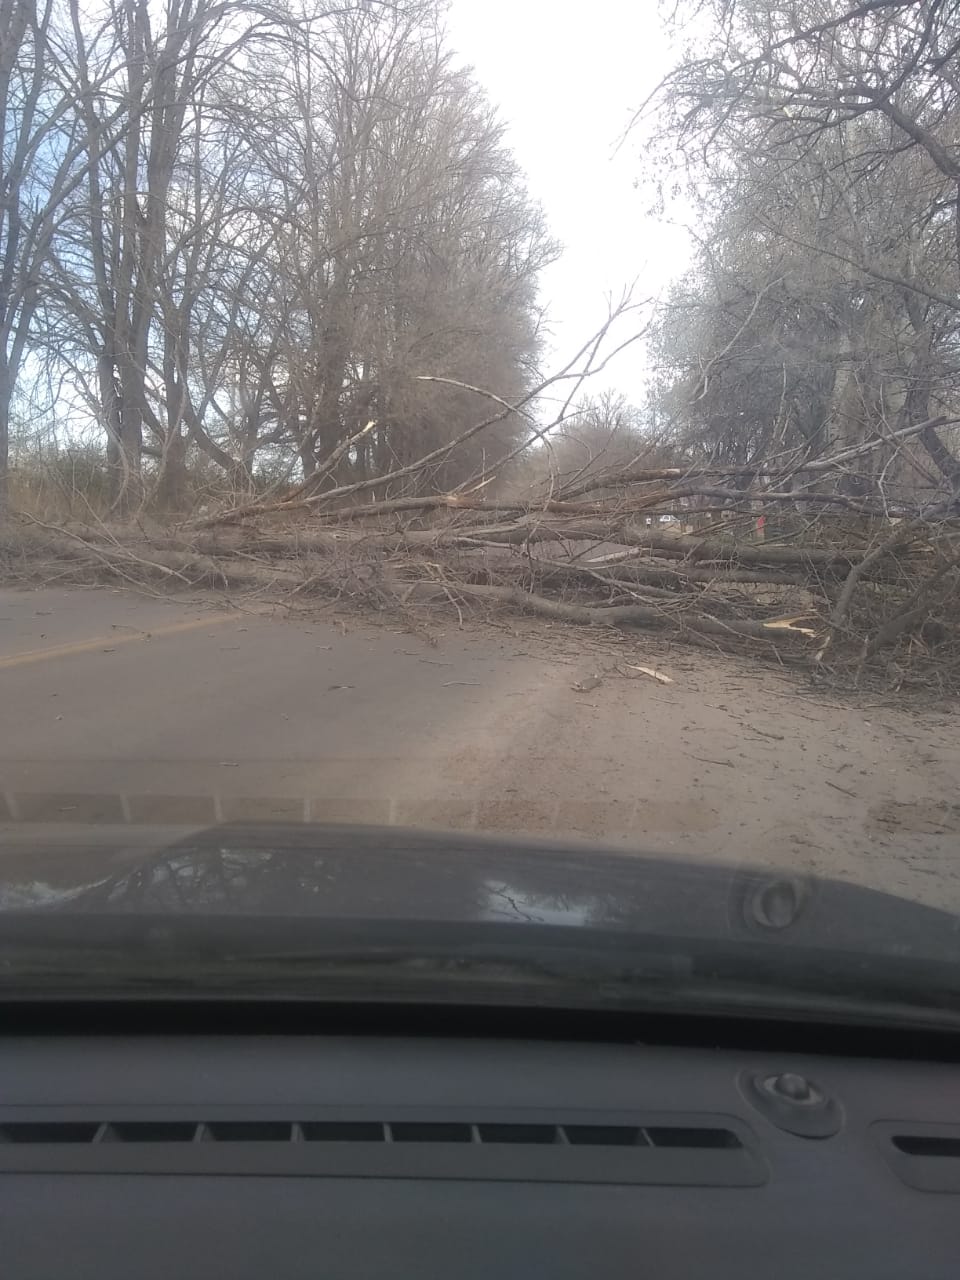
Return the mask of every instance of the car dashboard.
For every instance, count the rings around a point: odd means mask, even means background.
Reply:
[[[625,1277],[871,1277],[956,1277],[960,1255],[960,1084],[953,1064],[723,1047],[444,1035],[8,1034],[0,1055],[0,1195],[5,1275],[12,1278],[249,1277]]]

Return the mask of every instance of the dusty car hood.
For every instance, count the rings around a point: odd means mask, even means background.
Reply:
[[[289,824],[216,826],[185,839],[63,905],[70,912],[273,917],[545,925],[633,934],[658,933],[690,937],[782,940],[824,948],[840,947],[892,955],[919,955],[954,960],[960,958],[960,917],[856,885],[813,876],[582,845],[396,828]]]
[[[272,825],[214,827],[180,840],[64,902],[0,915],[0,997],[253,999],[511,1006],[819,1017],[960,1030],[960,920],[946,912],[831,879],[554,842],[381,828]]]

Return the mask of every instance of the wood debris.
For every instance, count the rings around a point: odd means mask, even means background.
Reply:
[[[654,668],[646,666],[631,664],[625,664],[627,669],[636,671],[652,678],[662,684],[670,684],[674,683],[673,678]]]

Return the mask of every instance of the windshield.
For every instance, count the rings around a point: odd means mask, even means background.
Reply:
[[[297,921],[298,949],[371,938],[370,921],[433,922],[451,952],[505,923],[590,937],[698,939],[671,960],[671,997],[734,979],[701,948],[738,941],[736,982],[820,990],[882,957],[903,1001],[960,1009],[960,731],[960,84],[960,18],[940,1],[690,0],[658,6],[462,0],[276,0],[162,5],[151,0],[3,4],[0,310],[0,938],[11,982],[27,974],[83,985],[91,937],[109,941],[113,977],[143,972],[132,919],[244,917],[246,946],[278,955],[277,915]],[[934,988],[919,959],[943,965]]]

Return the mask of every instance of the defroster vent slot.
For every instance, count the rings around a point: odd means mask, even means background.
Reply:
[[[719,1186],[750,1186],[764,1183],[767,1173],[750,1134],[740,1121],[723,1117],[712,1123],[672,1123],[663,1118],[583,1113],[526,1120],[517,1112],[362,1115],[334,1111],[286,1114],[273,1107],[260,1110],[213,1108],[199,1115],[155,1107],[142,1114],[80,1113],[63,1107],[47,1118],[20,1108],[0,1109],[0,1171],[88,1173],[410,1178]]]

